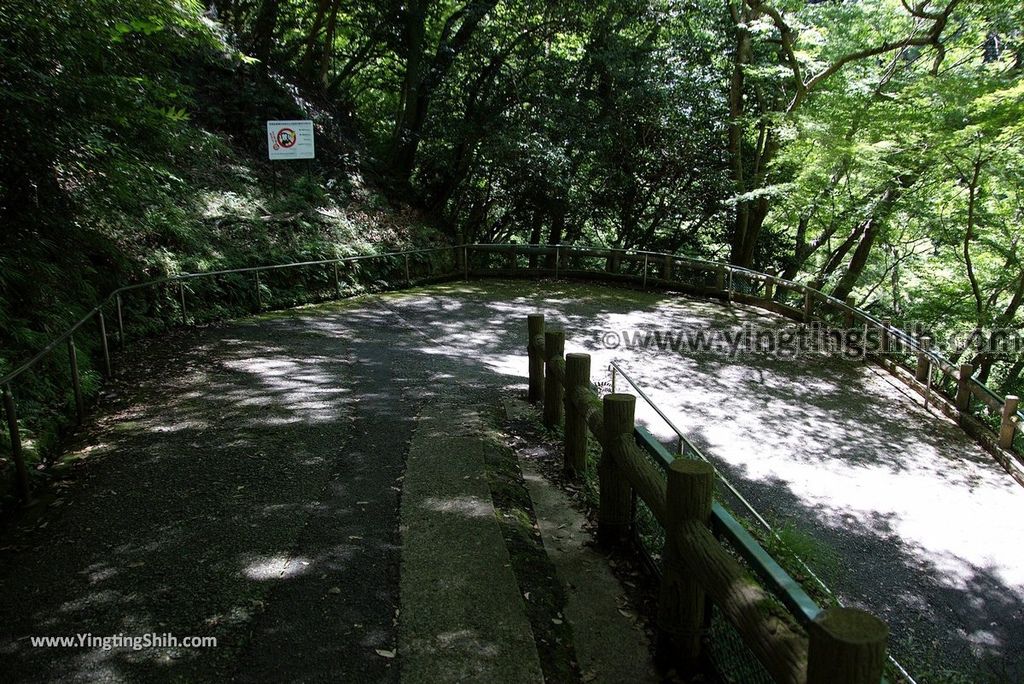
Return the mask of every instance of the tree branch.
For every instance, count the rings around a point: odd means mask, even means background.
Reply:
[[[806,81],[802,82],[787,108],[787,113],[795,110],[810,92],[851,63],[913,46],[931,46],[936,48],[938,52],[933,70],[937,69],[945,53],[940,39],[952,13],[963,0],[951,0],[942,12],[926,12],[923,4],[911,9],[904,1],[904,7],[916,18],[932,22],[932,26],[925,35],[910,35],[898,41],[884,41],[878,45],[849,53],[841,57],[824,70],[816,74]],[[760,0],[748,0],[748,2],[756,2],[760,5]],[[768,8],[761,5],[763,11],[768,12]]]

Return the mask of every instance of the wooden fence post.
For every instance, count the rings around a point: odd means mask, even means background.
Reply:
[[[765,299],[770,302],[774,300],[774,281],[768,280],[765,284]]]
[[[598,524],[598,542],[607,547],[615,546],[627,541],[631,522],[632,504],[632,488],[621,468],[616,462],[616,452],[621,452],[623,439],[631,439],[635,426],[635,396],[627,394],[607,394],[603,400],[603,413],[604,441],[598,469],[600,494]]]
[[[917,364],[915,378],[919,383],[926,383],[929,377],[931,364],[929,356],[923,351],[919,351],[917,355]],[[921,346],[925,349],[930,349],[931,343],[931,338],[927,336],[920,337]]]
[[[805,285],[804,291],[803,320],[804,324],[810,324],[812,317],[813,304],[814,300],[813,297],[814,291],[809,285]]]
[[[30,497],[29,477],[23,454],[20,433],[14,400],[10,386],[6,385],[2,390],[3,405],[8,427],[8,435],[10,443],[12,459],[15,465],[16,484],[18,492],[23,501],[27,503]]]
[[[969,363],[963,363],[960,367],[957,383],[956,406],[959,412],[964,414],[969,413],[971,397],[971,384],[974,371],[973,365]]]
[[[657,619],[659,661],[678,666],[683,673],[695,670],[700,655],[701,633],[705,623],[705,593],[697,581],[686,574],[681,562],[682,551],[679,546],[679,536],[684,525],[690,523],[706,526],[710,518],[713,493],[714,471],[710,464],[703,461],[679,458],[670,465],[667,476],[667,524],[662,564],[663,575],[660,587]]]
[[[565,389],[564,401],[565,405],[564,465],[565,471],[575,478],[582,477],[586,469],[587,460],[588,426],[585,414],[576,407],[574,398],[579,388],[589,389],[591,361],[590,354],[571,353],[566,356]]]
[[[527,316],[528,332],[529,382],[528,399],[529,403],[536,403],[542,401],[544,396],[544,363],[543,352],[538,345],[538,338],[543,338],[544,332],[544,314],[531,314]]]
[[[1016,430],[1017,417],[1017,413],[1019,405],[1019,397],[1015,395],[1007,395],[1002,409],[1000,430],[999,435],[999,446],[1005,449],[1011,449],[1013,444],[1014,435]]]
[[[725,277],[725,270],[720,268],[715,271],[715,289],[720,292],[724,292],[726,288]]]
[[[661,279],[665,281],[671,281],[673,277],[673,256],[666,254],[661,268]]]
[[[852,310],[844,310],[844,321],[846,329],[852,329],[854,325],[854,314]],[[846,305],[850,309],[855,309],[855,300],[852,295],[847,297],[845,301]]]
[[[546,427],[552,429],[558,426],[562,421],[563,399],[563,391],[562,384],[556,376],[552,365],[555,359],[563,360],[565,336],[564,331],[549,331],[544,334],[544,349],[545,373],[543,421]]]
[[[832,607],[823,611],[808,627],[809,641],[807,684],[876,684],[880,681],[886,660],[886,644],[889,632],[885,623],[873,615],[854,608]]]

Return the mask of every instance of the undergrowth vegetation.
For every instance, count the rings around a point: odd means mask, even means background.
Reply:
[[[7,143],[0,150],[0,377],[11,372],[118,287],[183,273],[332,258],[437,242],[439,238],[415,210],[394,206],[358,168],[358,142],[344,124],[225,41],[221,27],[205,18],[196,2],[174,4],[154,0],[36,3],[15,0],[0,10],[0,118],[9,123]],[[53,355],[12,384],[30,460],[53,451],[71,401],[67,350],[61,344]],[[266,159],[265,120],[309,117],[316,121],[318,158],[313,162],[277,162],[273,168]],[[213,284],[196,282],[188,287],[189,320],[217,318],[253,309],[250,281],[226,278]],[[131,336],[158,332],[182,318],[177,288],[159,288],[125,299],[125,316]],[[283,305],[325,296],[335,283],[327,273],[312,278],[308,274],[280,275],[263,282],[265,302]],[[98,389],[102,364],[99,332],[93,322],[75,334],[86,399]],[[107,331],[113,346],[115,311],[107,308]],[[0,430],[0,454],[9,453],[7,430]],[[360,278],[349,272],[341,280],[351,284]]]

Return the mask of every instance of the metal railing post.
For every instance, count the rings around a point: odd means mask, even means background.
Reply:
[[[187,315],[185,297],[185,291],[183,281],[179,281],[179,290],[181,309],[182,323],[187,325],[188,321],[187,319]]]
[[[12,459],[15,465],[16,473],[16,483],[19,494],[24,501],[29,500],[29,484],[28,473],[23,454],[14,400],[9,383],[3,389],[3,404],[8,426],[9,436],[11,444]]]
[[[112,369],[106,330],[104,315],[101,308],[98,312],[99,327],[106,370],[106,374],[109,378],[112,374]]]
[[[74,399],[75,403],[77,418],[80,425],[84,420],[84,404],[82,396],[76,347],[74,341],[73,335],[69,335],[68,340],[68,350],[72,379]]]
[[[119,347],[123,349],[124,345],[124,331],[122,311],[122,301],[121,294],[119,293],[115,296],[117,308],[118,336],[118,341]]]

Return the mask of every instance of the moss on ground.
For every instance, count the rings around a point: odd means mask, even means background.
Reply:
[[[497,519],[510,555],[512,568],[524,597],[524,605],[534,634],[542,668],[546,681],[559,682],[579,682],[580,678],[573,645],[572,628],[563,616],[567,600],[552,563],[545,550],[530,497],[513,451],[499,439],[497,432],[488,436],[486,455],[488,478]],[[498,415],[488,416],[497,425]]]

